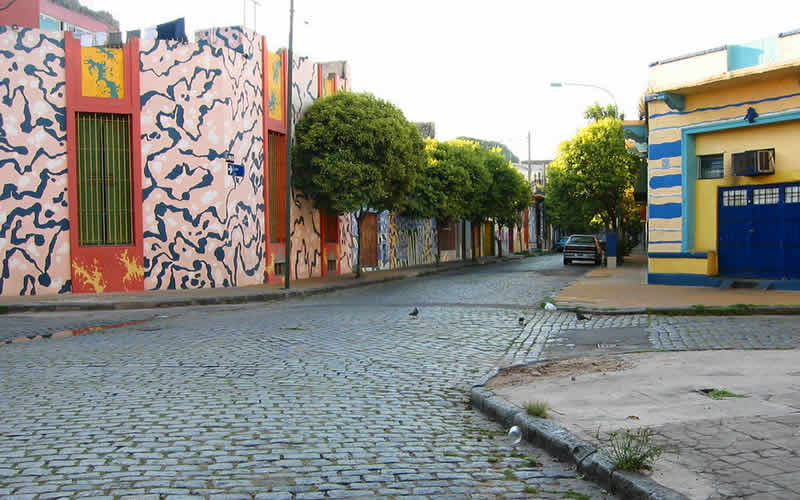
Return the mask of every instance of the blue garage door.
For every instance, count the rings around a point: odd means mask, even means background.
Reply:
[[[719,243],[718,248],[720,275],[727,276],[778,278],[800,278],[800,183],[720,188],[718,218]]]

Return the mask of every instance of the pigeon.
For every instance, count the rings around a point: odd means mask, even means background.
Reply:
[[[419,309],[416,307],[408,314],[412,317],[415,318],[417,317],[419,313]]]
[[[518,320],[519,324],[519,325],[523,325],[525,320],[524,316],[519,316]]]
[[[512,447],[516,447],[520,443],[522,438],[521,435],[521,431],[518,426],[514,426],[509,430],[508,435],[509,439],[516,439],[511,444]]]
[[[581,312],[577,311],[576,313],[576,317],[578,321],[590,320],[591,318],[591,317],[583,315]]]
[[[544,307],[545,310],[549,311],[553,311],[557,310],[557,307],[553,304],[549,302],[547,302]]]

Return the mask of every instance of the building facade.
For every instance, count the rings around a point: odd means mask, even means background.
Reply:
[[[351,272],[359,249],[354,215],[321,214],[301,191],[291,190],[291,255],[285,256],[287,92],[293,92],[293,111],[297,120],[314,100],[350,87],[350,68],[346,62],[316,63],[301,57],[294,60],[292,89],[287,88],[287,52],[270,48],[265,37],[237,26],[197,32],[195,43],[131,38],[122,47],[84,46],[73,33],[16,26],[0,26],[0,74],[9,80],[0,103],[0,266],[0,295],[21,295],[203,288],[245,286],[281,280],[287,265],[293,280]],[[374,253],[374,269],[388,269],[462,258],[458,229],[439,252],[437,221],[410,219],[386,213],[374,215],[372,227],[366,227],[363,239]]]
[[[800,95],[796,76],[800,68],[800,32],[794,31],[749,44],[725,46],[651,64],[649,90],[646,98],[649,135],[647,196],[648,282],[654,284],[729,286],[740,280],[758,280],[763,287],[796,289],[800,278],[800,164],[795,160],[800,144]]]

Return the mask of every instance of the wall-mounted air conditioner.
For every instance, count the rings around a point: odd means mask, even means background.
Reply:
[[[733,173],[737,176],[748,176],[767,175],[775,173],[775,151],[772,147],[771,149],[754,150],[737,153],[732,154],[733,166]]]

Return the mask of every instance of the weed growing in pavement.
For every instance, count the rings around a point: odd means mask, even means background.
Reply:
[[[540,467],[542,464],[536,458],[532,457],[528,457],[523,463],[526,467],[533,468]]]
[[[592,498],[587,495],[573,491],[571,489],[566,492],[565,492],[563,497],[564,499],[577,500],[592,500],[590,499]]]
[[[610,458],[615,469],[631,471],[652,470],[655,462],[663,453],[664,449],[652,443],[653,431],[645,427],[634,431],[627,429],[621,432],[615,432],[609,433],[609,445],[603,450]]]
[[[518,479],[516,475],[514,473],[512,469],[505,469],[503,475],[504,473],[504,478],[507,480],[516,480]]]
[[[525,405],[526,413],[531,416],[542,418],[547,418],[548,405],[546,402],[538,401],[536,402],[527,402]]]
[[[540,491],[536,488],[532,486],[528,485],[526,485],[524,489],[524,492],[530,494],[538,494],[539,492]]]
[[[648,314],[656,315],[675,316],[739,316],[759,314],[761,312],[758,306],[747,304],[737,304],[729,306],[715,306],[693,305],[689,308],[663,309],[658,309],[646,308]]]
[[[733,393],[723,389],[713,389],[706,394],[714,400],[720,400],[728,398],[744,398],[749,397],[746,395]]]

